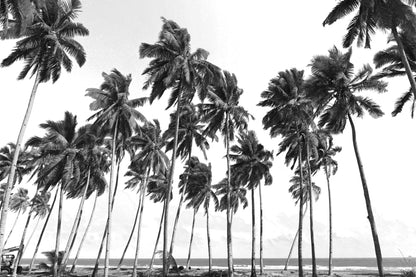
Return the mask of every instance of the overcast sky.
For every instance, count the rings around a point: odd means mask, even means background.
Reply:
[[[38,126],[46,120],[61,120],[67,110],[77,115],[81,126],[91,114],[88,107],[91,100],[84,96],[86,88],[99,87],[103,80],[100,73],[116,68],[124,74],[132,73],[133,79],[130,89],[132,98],[150,95],[141,89],[144,79],[141,74],[149,61],[139,59],[138,50],[141,42],[154,43],[161,28],[161,16],[175,21],[190,32],[192,48],[204,48],[210,52],[209,61],[236,74],[240,87],[245,90],[240,103],[256,117],[249,127],[257,132],[259,139],[267,149],[277,151],[279,138],[271,139],[262,128],[261,120],[267,110],[255,106],[260,100],[260,93],[267,88],[269,80],[280,71],[295,67],[308,72],[308,65],[313,55],[324,54],[336,44],[339,48],[349,20],[344,20],[324,28],[321,23],[337,1],[294,1],[188,0],[142,1],[132,0],[116,1],[102,0],[98,1],[83,1],[83,9],[77,21],[82,22],[90,31],[90,37],[79,38],[87,53],[87,63],[81,68],[74,67],[72,74],[64,72],[56,84],[41,84],[25,138],[42,134]],[[395,99],[410,86],[405,78],[390,81],[389,91],[382,95],[368,94],[380,104],[386,115],[382,118],[375,120],[368,116],[356,120],[359,145],[368,183],[383,256],[416,255],[416,226],[414,207],[415,184],[413,171],[416,152],[414,145],[416,132],[407,107],[396,119],[390,116]],[[331,179],[333,196],[334,257],[375,257],[357,165],[353,151],[349,125],[344,133],[335,137],[335,143],[344,149],[338,156],[339,172]],[[264,189],[264,256],[269,258],[286,256],[297,227],[298,211],[288,191],[291,171],[284,166],[282,157],[276,157],[272,169],[273,185]],[[1,92],[0,126],[1,130],[0,145],[16,140],[34,79],[15,80],[23,65],[17,63],[8,68],[0,68]],[[122,185],[115,201],[111,258],[120,257],[132,225],[138,198],[135,192],[125,191]],[[318,257],[326,257],[328,246],[328,205],[326,183],[322,172],[313,179],[322,189],[321,197],[315,205],[315,220],[316,252]],[[152,251],[161,214],[161,206],[146,201],[144,210],[141,257],[150,257]],[[250,209],[238,212],[233,222],[233,237],[234,257],[250,257]],[[96,257],[106,218],[107,194],[99,199],[96,216],[82,257]],[[211,212],[213,258],[226,258],[226,223],[224,214]],[[187,253],[192,213],[188,209],[181,215],[174,253],[175,258],[186,257]],[[373,54],[386,46],[387,34],[380,33],[374,38],[372,50],[354,48],[352,59],[357,68],[366,63],[372,63]],[[223,143],[212,144],[208,157],[213,166],[214,183],[225,177],[226,160]],[[202,211],[197,218],[193,252],[194,257],[207,257],[205,222]],[[165,111],[167,96],[142,110],[148,119],[159,118],[163,128],[167,128],[169,111]],[[62,244],[66,243],[79,201],[65,201]],[[56,228],[56,214],[55,212],[40,251],[53,250]],[[6,58],[15,41],[1,41],[0,58]],[[310,257],[308,228],[304,228],[304,256]],[[92,199],[87,202],[81,229],[83,232],[92,204]],[[176,193],[169,212],[172,224],[178,198]],[[17,245],[21,234],[15,232],[10,246]],[[24,256],[30,257],[34,248],[31,244]],[[134,257],[133,245],[126,256]],[[179,163],[176,170],[178,174],[183,170]],[[8,220],[9,229],[14,217],[10,216]],[[128,163],[127,158],[121,167],[125,169]],[[23,219],[18,227],[23,228]],[[29,184],[33,195],[33,185]]]

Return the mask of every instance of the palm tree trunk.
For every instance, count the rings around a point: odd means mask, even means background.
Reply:
[[[169,253],[171,257],[173,253],[173,251],[174,242],[177,226],[181,210],[181,207],[183,203],[184,195],[186,190],[187,182],[184,182],[184,185],[183,190],[181,194],[180,199],[178,206],[176,215],[173,227],[171,241]],[[190,161],[192,153],[192,138],[191,140],[191,144],[188,158],[188,162]]]
[[[132,276],[135,277],[137,276],[138,261],[140,245],[140,236],[142,219],[144,204],[146,188],[147,187],[149,178],[151,165],[154,162],[152,161],[147,171],[146,178],[144,182],[143,186],[141,189],[140,208],[140,212],[138,225],[137,230],[137,239],[135,255],[133,270],[133,272]]]
[[[414,98],[415,100],[416,98],[416,83],[410,66],[407,57],[406,53],[405,53],[403,44],[398,34],[395,24],[392,24],[392,25],[391,29],[395,40],[398,46],[398,49],[408,78],[413,92]]]
[[[105,240],[107,236],[108,230],[109,220],[107,217],[107,220],[102,238],[102,239],[97,257],[96,259],[94,268],[91,276],[94,277],[95,277],[98,271],[99,264],[99,260],[103,249]],[[115,188],[113,194],[111,205],[111,210],[112,210],[114,206],[114,202],[117,190],[118,185],[119,175],[120,163],[118,163],[117,168],[117,174]]]
[[[263,261],[263,211],[261,186],[261,184],[259,184],[259,198],[260,216],[260,254],[259,252],[260,258],[260,275],[263,275],[264,262]]]
[[[194,231],[195,222],[197,210],[195,209],[194,208],[193,217],[191,231],[191,233],[189,245],[187,261],[186,266],[187,270],[188,269],[190,268],[191,254],[192,246]]]
[[[332,231],[332,209],[331,192],[330,185],[328,168],[326,164],[324,168],[325,169],[325,173],[327,182],[328,192],[329,215],[329,249],[328,268],[328,275],[332,275],[332,250],[333,246]]]
[[[78,228],[82,213],[90,181],[90,170],[89,168],[87,177],[87,181],[78,209],[72,228],[71,232],[66,245],[64,254],[62,260],[61,267],[61,271],[64,272],[69,258],[71,245],[73,245],[73,241],[75,240],[75,235]]]
[[[306,161],[308,176],[308,184],[309,198],[309,203],[310,211],[309,209],[310,219],[310,227],[311,245],[312,265],[312,277],[317,277],[317,268],[316,264],[315,245],[314,238],[313,217],[313,200],[311,174],[310,163],[309,159],[310,159],[309,147],[309,143],[307,141],[306,144],[306,155],[307,153]]]
[[[31,262],[29,268],[29,273],[28,273],[30,276],[36,257],[37,253],[39,249],[40,244],[42,240],[43,236],[51,215],[56,201],[59,189],[57,189],[51,206],[49,212],[47,216],[37,243],[35,249]]]
[[[285,271],[287,271],[289,262],[292,254],[295,243],[297,240],[299,232],[299,230],[298,228],[294,238],[289,251],[288,256],[285,263],[284,270]],[[307,211],[307,206],[306,206],[304,211],[302,215],[302,219],[304,217]]]
[[[23,253],[25,253],[26,250],[30,242],[34,235],[41,220],[41,217],[38,217],[38,220],[37,220],[35,225],[28,239],[24,245]]]
[[[18,220],[21,213],[21,211],[19,210],[14,222],[11,229],[10,230],[10,231],[4,243],[4,248],[5,248],[10,237],[13,231],[14,229],[15,231],[15,226]]]
[[[108,188],[108,219],[106,227],[106,245],[105,258],[104,273],[104,277],[108,277],[110,253],[111,232],[112,216],[111,218],[112,210],[112,188],[114,181],[114,169],[116,165],[116,147],[118,127],[118,119],[115,124],[113,136],[112,141],[112,157],[110,173],[110,180]]]
[[[70,273],[73,273],[75,269],[79,256],[80,253],[84,242],[90,226],[92,221],[96,206],[96,204],[98,197],[98,191],[97,189],[96,193],[92,209],[90,217],[86,228],[84,234],[82,238],[79,246],[75,257],[71,268]]]
[[[20,243],[19,248],[15,262],[13,272],[13,277],[16,277],[17,275],[17,269],[20,263],[21,258],[23,254],[24,244],[24,242],[27,231],[31,218],[31,210],[28,215],[24,229]]]
[[[172,187],[176,159],[177,151],[178,140],[179,124],[181,105],[182,92],[181,87],[181,82],[179,85],[179,93],[177,101],[176,122],[174,140],[173,150],[171,162],[171,168],[170,168],[168,184],[167,189],[167,196],[165,200],[165,213],[164,218],[163,241],[163,272],[162,276],[165,277],[167,276],[169,268],[167,256],[168,238],[168,224],[169,212],[170,194]]]
[[[117,270],[120,270],[121,266],[130,243],[134,233],[138,218],[138,217],[140,210],[141,203],[139,201],[139,205],[138,205],[134,221],[131,232],[130,234],[127,242],[123,252],[122,255],[122,256],[117,267]]]
[[[211,276],[212,266],[212,262],[211,245],[210,231],[209,224],[209,204],[206,210],[206,220],[207,236],[208,254],[208,263],[209,261],[208,267],[209,265],[208,272],[208,276]]]
[[[303,223],[303,192],[302,194],[303,188],[303,178],[302,157],[302,153],[301,155],[302,148],[300,145],[299,148],[298,155],[299,165],[300,185],[300,191],[301,191],[299,199],[299,215],[298,236],[298,271],[299,277],[303,277],[303,267],[302,248],[302,243]]]
[[[362,162],[359,154],[357,142],[355,126],[352,119],[351,115],[348,113],[349,122],[351,126],[353,143],[356,159],[360,174],[363,189],[367,210],[369,223],[370,223],[375,250],[378,268],[379,276],[383,277],[383,273],[382,256],[381,249],[376,228],[376,226],[372,210],[370,198],[367,183],[365,176]]]
[[[149,268],[151,271],[153,268],[153,267],[155,256],[157,251],[157,247],[159,243],[160,236],[163,223],[164,216],[165,212],[163,207],[163,209],[158,232],[155,244],[154,249],[150,263]]]
[[[254,192],[255,188],[254,187],[251,189],[252,211],[252,246],[251,265],[251,277],[256,277],[256,267],[255,256],[256,256],[255,252],[256,244],[255,240],[256,236],[255,231],[255,201]]]
[[[231,179],[230,156],[230,145],[229,124],[229,114],[227,111],[226,118],[226,148],[227,170],[227,211],[226,215],[227,219],[227,253],[228,273],[228,277],[233,277],[233,265],[232,248],[231,219]]]
[[[55,246],[55,256],[53,268],[54,268],[53,272],[53,276],[60,276],[60,271],[58,268],[59,253],[60,241],[61,232],[62,214],[62,209],[64,194],[64,189],[63,187],[64,185],[61,181],[60,188],[60,193],[59,204],[58,215],[57,230]]]
[[[0,224],[0,253],[4,252],[3,251],[4,245],[4,239],[5,229],[7,222],[7,217],[9,209],[9,204],[11,193],[13,187],[19,154],[24,135],[26,130],[34,103],[35,98],[37,89],[40,81],[39,70],[36,74],[35,81],[32,90],[29,101],[23,121],[19,132],[13,157],[11,169],[8,178],[6,190],[4,193],[3,202],[3,207],[1,211]]]

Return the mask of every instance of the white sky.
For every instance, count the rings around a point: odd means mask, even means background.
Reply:
[[[132,73],[131,97],[147,96],[149,92],[141,89],[144,78],[140,74],[150,61],[139,59],[138,50],[141,42],[155,43],[161,27],[161,16],[174,20],[181,26],[188,28],[193,49],[200,47],[210,51],[209,60],[221,67],[235,73],[244,92],[240,103],[257,118],[249,124],[267,149],[276,151],[280,139],[270,139],[267,132],[262,129],[261,119],[267,110],[255,106],[260,100],[260,93],[267,88],[269,80],[282,70],[293,68],[306,69],[313,55],[324,54],[334,45],[341,47],[341,40],[349,20],[341,21],[332,26],[322,28],[322,22],[336,1],[273,1],[209,0],[144,1],[130,0],[118,1],[103,0],[99,1],[83,1],[83,11],[78,19],[90,30],[90,37],[79,39],[87,53],[87,63],[80,69],[75,66],[71,74],[64,73],[56,84],[41,84],[25,138],[42,134],[38,125],[46,120],[61,120],[66,110],[78,115],[80,126],[91,113],[88,107],[91,99],[84,97],[86,88],[99,86],[102,82],[101,72],[117,68],[124,74]],[[409,86],[405,78],[390,81],[389,92],[383,95],[371,95],[382,107],[386,115],[378,121],[366,116],[364,120],[356,120],[359,146],[368,182],[383,254],[386,257],[400,256],[400,250],[406,255],[416,255],[416,225],[412,203],[415,192],[412,159],[416,154],[413,144],[416,133],[407,108],[397,119],[390,116],[395,99]],[[352,147],[350,130],[348,126],[343,135],[336,136],[335,143],[344,149],[338,156],[339,171],[332,179],[334,230],[334,257],[373,257],[374,253],[361,185]],[[284,166],[282,158],[277,157],[272,168],[274,184],[264,189],[265,239],[264,255],[269,258],[286,256],[297,227],[297,209],[288,192],[291,171]],[[16,81],[17,75],[23,64],[16,64],[8,68],[0,68],[0,77],[2,90],[0,116],[0,145],[15,141],[26,107],[33,80]],[[120,257],[130,231],[138,199],[135,193],[120,189],[115,203],[111,258]],[[315,226],[316,252],[318,257],[327,257],[328,209],[326,182],[321,172],[313,179],[322,189],[321,197],[315,205]],[[233,223],[234,257],[250,257],[250,208],[238,212]],[[151,257],[162,207],[146,202],[144,210],[141,257]],[[95,258],[105,223],[107,194],[99,199],[96,216],[82,256]],[[226,257],[225,215],[213,212],[211,216],[211,230],[214,259]],[[174,257],[186,257],[188,245],[192,213],[189,209],[181,215]],[[208,157],[213,165],[214,183],[225,176],[225,150],[222,143],[212,144]],[[382,33],[375,37],[372,50],[354,49],[353,60],[357,68],[364,63],[371,63],[374,52],[385,47],[386,35]],[[193,251],[193,257],[207,257],[205,222],[201,212],[197,219]],[[165,111],[167,97],[142,110],[149,119],[158,118],[166,129],[169,111]],[[66,244],[78,201],[65,201],[62,244]],[[56,228],[56,216],[54,215],[40,251],[53,250]],[[0,58],[5,58],[13,47],[14,41],[1,41]],[[305,219],[304,256],[310,257],[308,223]],[[82,232],[93,203],[88,200],[81,229]],[[170,211],[171,224],[176,210],[178,197],[174,198]],[[21,235],[15,232],[10,245],[18,244]],[[33,244],[24,256],[32,256]],[[134,257],[132,245],[126,256]],[[10,216],[8,222],[10,227],[15,216]],[[175,169],[178,174],[183,170],[180,165]],[[23,219],[18,228],[23,228]],[[123,164],[124,169],[127,165],[127,159]]]

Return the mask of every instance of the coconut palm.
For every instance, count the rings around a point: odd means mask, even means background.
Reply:
[[[68,54],[74,57],[77,63],[81,66],[85,63],[86,54],[82,46],[73,38],[76,36],[86,36],[89,32],[82,24],[73,22],[81,8],[81,4],[80,0],[72,0],[70,2],[60,5],[58,1],[52,2],[51,6],[39,15],[34,23],[27,31],[27,35],[16,43],[16,46],[8,57],[2,61],[1,66],[9,66],[18,60],[23,60],[25,64],[23,69],[18,76],[19,80],[25,78],[31,69],[32,71],[31,76],[36,75],[28,106],[20,129],[16,144],[16,150],[13,157],[11,169],[8,178],[8,185],[4,199],[4,207],[2,210],[0,222],[0,254],[3,249],[4,233],[8,211],[8,204],[15,176],[16,168],[20,150],[26,128],[30,117],[39,83],[46,82],[52,79],[53,82],[57,81],[60,76],[62,67],[67,71],[71,71],[72,67],[72,62]]]
[[[383,113],[378,105],[370,98],[357,95],[357,92],[364,90],[372,90],[378,92],[384,92],[386,89],[386,83],[373,76],[371,66],[365,65],[354,75],[354,66],[350,61],[352,50],[350,49],[345,53],[340,52],[336,47],[329,50],[329,56],[317,56],[312,59],[311,66],[313,74],[308,82],[308,90],[311,98],[313,98],[317,104],[319,111],[322,111],[318,125],[333,133],[339,133],[343,131],[348,120],[352,133],[353,146],[361,179],[367,211],[373,239],[377,260],[379,275],[383,276],[382,255],[372,209],[368,187],[361,158],[359,153],[356,134],[356,129],[353,120],[353,116],[363,117],[365,111],[369,113],[372,117],[377,118],[383,115]]]
[[[11,235],[13,230],[16,230],[15,226],[21,214],[25,213],[27,208],[28,208],[30,201],[29,202],[28,190],[24,188],[18,188],[17,192],[13,194],[12,195],[11,197],[9,206],[10,210],[17,213],[15,220],[9,233],[5,241],[5,247]]]
[[[151,104],[156,98],[160,98],[168,89],[173,89],[168,104],[168,108],[176,103],[176,123],[173,143],[173,147],[170,172],[171,176],[168,184],[169,190],[172,186],[178,143],[179,115],[182,110],[181,105],[185,99],[189,103],[197,90],[201,99],[206,96],[206,84],[210,84],[218,68],[207,62],[208,53],[206,50],[199,48],[192,54],[190,44],[190,35],[186,29],[179,26],[176,22],[162,18],[163,24],[158,40],[155,44],[142,43],[139,50],[141,58],[151,58],[149,67],[142,73],[148,77],[144,85],[144,89],[151,87],[150,100]],[[170,200],[168,194],[165,204],[164,233],[163,277],[167,275],[167,271],[168,217]]]
[[[245,186],[251,191],[252,219],[252,246],[251,269],[251,276],[256,276],[255,251],[256,244],[255,225],[255,202],[254,191],[258,186],[260,195],[259,196],[261,201],[261,194],[260,190],[261,182],[264,178],[264,185],[272,185],[272,177],[270,171],[272,165],[273,153],[267,150],[260,144],[254,131],[241,132],[237,139],[237,144],[232,146],[230,158],[236,163],[231,166],[233,172],[237,183]],[[263,274],[263,265],[262,248],[263,244],[262,237],[263,226],[262,211],[262,201],[260,204],[260,255],[260,274]]]
[[[247,129],[247,123],[250,117],[252,117],[243,107],[239,105],[239,99],[243,92],[241,88],[238,87],[236,76],[228,71],[223,71],[222,78],[216,81],[215,85],[211,86],[207,96],[210,103],[204,103],[200,105],[201,109],[203,121],[207,123],[204,133],[213,138],[218,131],[224,136],[224,141],[226,149],[227,168],[227,172],[230,173],[230,159],[229,155],[230,147],[230,142],[234,140],[234,135],[236,131]],[[227,241],[228,273],[230,277],[233,276],[232,248],[231,223],[231,212],[230,201],[227,201]],[[227,198],[230,198],[231,185],[230,174],[227,174],[228,186]]]
[[[86,95],[94,99],[90,106],[90,110],[97,111],[88,120],[95,119],[94,126],[107,127],[110,131],[112,139],[112,143],[111,150],[112,150],[111,159],[110,180],[108,188],[108,225],[106,238],[106,249],[104,273],[105,277],[108,277],[108,271],[110,251],[111,231],[111,207],[116,164],[117,160],[116,153],[116,146],[121,145],[120,141],[124,141],[131,137],[138,128],[138,124],[136,120],[142,121],[146,121],[145,117],[138,111],[135,108],[142,106],[146,103],[147,97],[133,99],[129,99],[129,86],[131,82],[131,75],[123,76],[117,69],[113,69],[110,74],[102,73],[104,81],[99,88],[89,88]]]
[[[9,143],[0,149],[0,181],[4,180],[8,175],[9,175],[16,146],[14,143]],[[15,186],[16,182],[20,184],[22,181],[24,176],[31,172],[33,170],[33,166],[31,164],[31,153],[26,151],[22,151],[22,152],[19,156],[16,167],[16,170],[14,184]]]
[[[351,21],[348,27],[348,31],[344,38],[343,43],[344,47],[349,47],[356,38],[359,45],[365,41],[365,46],[369,48],[370,46],[371,37],[374,33],[376,28],[386,31],[390,30],[397,44],[401,60],[403,64],[415,98],[416,98],[416,83],[401,39],[399,34],[399,30],[407,31],[413,34],[416,32],[416,15],[412,9],[416,6],[416,2],[412,0],[385,0],[381,1],[369,0],[343,0],[338,3],[328,15],[322,25],[330,24],[358,9],[358,11]]]

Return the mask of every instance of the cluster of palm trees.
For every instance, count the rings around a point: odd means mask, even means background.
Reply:
[[[9,66],[18,60],[24,60],[24,66],[18,78],[23,79],[30,73],[35,79],[28,106],[16,144],[11,143],[0,149],[0,180],[8,180],[2,187],[0,230],[0,254],[5,246],[5,229],[9,208],[20,215],[29,208],[16,262],[17,266],[27,245],[26,234],[32,217],[46,217],[31,264],[31,270],[53,207],[58,199],[58,218],[55,248],[53,252],[54,262],[51,268],[55,277],[64,274],[79,229],[85,201],[94,193],[94,204],[87,228],[81,240],[70,272],[74,270],[93,216],[97,197],[108,191],[107,219],[93,275],[97,274],[99,258],[105,248],[104,276],[108,276],[111,245],[112,213],[118,187],[120,165],[126,154],[130,157],[126,187],[137,192],[138,205],[131,232],[118,267],[120,267],[135,231],[137,235],[133,276],[137,276],[142,216],[147,195],[155,202],[163,203],[160,228],[157,236],[150,269],[153,265],[163,227],[163,276],[167,275],[173,255],[175,236],[183,203],[194,211],[187,266],[190,262],[195,216],[202,205],[206,217],[209,269],[211,274],[212,264],[209,226],[210,204],[214,202],[215,210],[226,212],[228,275],[233,277],[232,220],[240,205],[248,207],[247,190],[251,190],[252,226],[252,253],[251,276],[256,276],[256,230],[255,189],[259,190],[260,222],[260,273],[263,274],[263,220],[261,184],[272,185],[271,171],[273,152],[266,150],[253,131],[248,130],[248,121],[254,117],[238,103],[244,91],[238,87],[237,76],[207,61],[209,52],[201,48],[191,51],[189,32],[175,22],[162,17],[162,27],[156,43],[142,43],[139,48],[140,58],[151,59],[143,74],[146,78],[143,88],[150,91],[149,97],[131,99],[129,89],[132,77],[115,70],[102,74],[104,80],[99,88],[88,88],[86,96],[91,97],[89,123],[78,128],[76,116],[66,111],[63,120],[41,123],[45,135],[32,137],[24,143],[23,138],[39,84],[59,79],[63,67],[67,72],[72,70],[71,55],[80,67],[86,62],[86,52],[73,37],[89,35],[88,30],[80,23],[73,22],[81,8],[80,0],[36,1],[25,7],[25,1],[1,0],[0,18],[3,29],[2,38],[20,38],[9,56],[2,61],[1,66]],[[355,39],[369,48],[371,36],[377,28],[391,31],[395,45],[376,54],[374,61],[380,71],[375,74],[369,64],[355,71],[351,61],[352,47],[345,52],[333,47],[328,54],[313,57],[310,64],[311,76],[305,76],[304,71],[295,68],[279,72],[263,93],[258,105],[269,109],[263,119],[264,129],[269,130],[271,137],[280,137],[278,155],[285,153],[285,163],[295,171],[289,190],[299,207],[299,225],[297,231],[299,276],[303,276],[302,256],[303,219],[309,209],[313,276],[317,276],[313,221],[313,203],[320,191],[311,178],[321,169],[327,177],[329,204],[329,275],[332,269],[332,211],[329,179],[339,166],[333,157],[342,149],[333,145],[332,135],[342,133],[348,123],[351,128],[353,144],[362,184],[378,264],[379,276],[383,275],[382,256],[362,162],[358,150],[354,117],[362,117],[366,111],[375,118],[384,114],[372,99],[359,94],[367,90],[385,92],[387,85],[382,78],[407,75],[411,88],[398,99],[393,115],[400,113],[409,100],[413,117],[416,96],[416,87],[413,73],[416,69],[415,43],[416,17],[413,11],[416,1],[394,0],[343,0],[338,3],[323,23],[330,24],[354,10],[359,10],[349,25],[343,46],[349,47]],[[202,162],[195,154],[194,146],[198,146],[205,159],[210,141],[218,141],[218,133],[223,137],[227,167],[225,178],[217,184],[212,184],[211,165]],[[162,131],[158,120],[149,121],[139,109],[148,102],[152,103],[168,92],[170,95],[167,108],[175,107],[167,130]],[[65,249],[61,251],[61,232],[62,204],[65,198],[81,198],[80,203]],[[169,212],[176,161],[180,157],[186,164],[178,182],[179,202],[169,244]],[[36,193],[30,201],[26,190],[14,187],[22,182],[26,174],[36,187]],[[17,10],[30,7],[30,16],[23,18]],[[53,189],[56,194],[49,205]],[[166,154],[171,150],[170,160]]]

